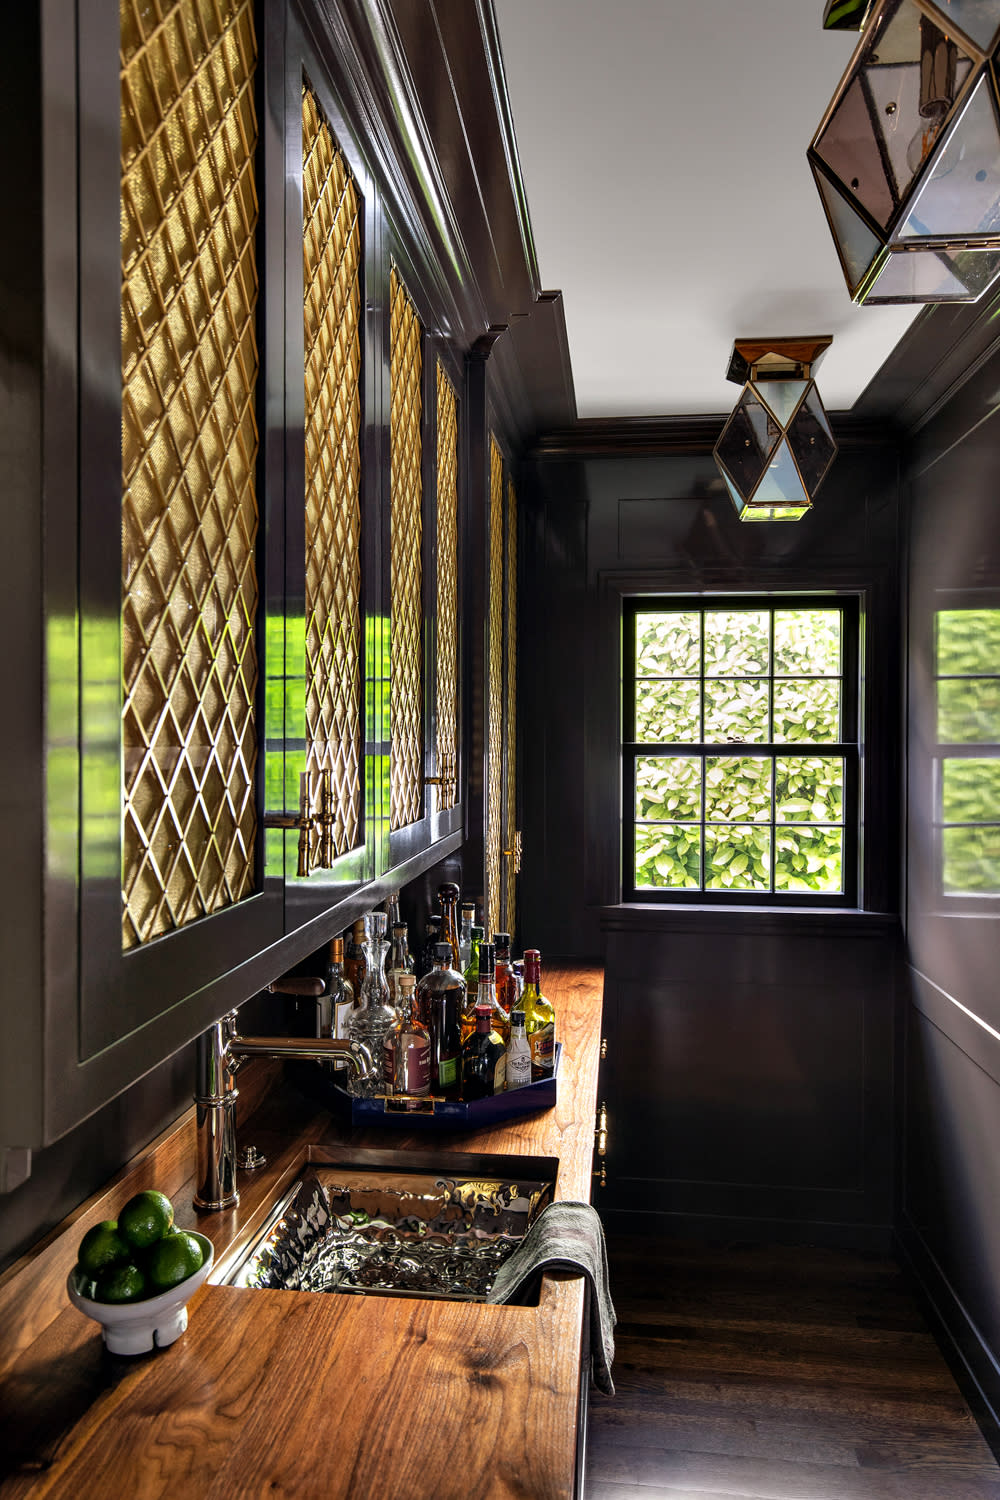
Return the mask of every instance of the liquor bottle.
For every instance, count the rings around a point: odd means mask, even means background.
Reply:
[[[485,934],[485,929],[481,926],[473,924],[471,931],[471,948],[469,960],[464,969],[464,976],[467,989],[472,995],[476,994],[478,987],[479,965],[479,948]]]
[[[462,903],[460,907],[459,942],[460,961],[458,967],[464,972],[470,963],[472,951],[472,932],[475,915],[475,907],[473,903]]]
[[[371,1078],[358,1078],[352,1072],[348,1086],[349,1092],[356,1097],[372,1097],[380,1093],[382,1088],[378,1064],[383,1055],[386,1035],[395,1025],[398,1017],[391,1003],[384,968],[385,959],[389,946],[385,939],[385,912],[377,911],[368,914],[364,920],[365,937],[364,952],[366,969],[360,995],[360,1004],[348,1022],[348,1037],[367,1045],[375,1064]]]
[[[434,965],[435,955],[434,950],[441,936],[441,914],[437,910],[429,914],[426,922],[424,942],[420,952],[420,958],[417,970],[418,979],[430,972]]]
[[[463,967],[461,962],[457,908],[461,890],[456,883],[447,882],[438,887],[438,893],[441,915],[440,941],[448,941],[452,948],[452,966],[461,973]]]
[[[345,977],[351,985],[356,997],[360,998],[361,990],[365,976],[365,958],[364,954],[365,932],[365,923],[363,918],[355,921],[345,942],[344,967]]]
[[[491,1026],[491,1011],[488,1005],[476,1005],[475,1010],[476,1028],[467,1039],[462,1052],[462,1098],[467,1101],[489,1097],[504,1091],[506,1074],[506,1047],[498,1031]]]
[[[341,1040],[348,1036],[348,1023],[355,1010],[355,995],[352,987],[343,974],[343,941],[340,936],[330,940],[324,996],[330,1008],[329,1027],[327,1034]]]
[[[531,1052],[525,1029],[525,1016],[523,1010],[515,1009],[511,1013],[511,1022],[510,1037],[507,1048],[506,1075],[506,1086],[509,1091],[532,1083]]]
[[[514,977],[517,989],[517,998],[514,1005],[519,1004],[524,988],[524,967],[523,960],[512,960],[511,967]]]
[[[479,968],[477,991],[468,993],[461,1023],[461,1035],[463,1046],[476,1028],[476,1009],[483,1004],[488,1008],[493,1018],[492,1023],[500,1035],[505,1045],[509,1036],[509,1017],[497,1000],[495,978],[495,950],[492,944],[481,942],[479,949]]]
[[[392,928],[392,938],[387,967],[387,976],[392,1004],[398,1007],[399,997],[399,980],[402,975],[413,974],[413,962],[408,950],[406,924],[398,922]]]
[[[431,1041],[427,1027],[414,1015],[414,991],[416,980],[412,973],[400,973],[398,981],[398,1002],[399,1018],[384,1039],[383,1063],[385,1084],[393,1093],[420,1097],[429,1093],[431,1084]]]
[[[392,892],[385,898],[384,908],[386,915],[386,931],[391,934],[394,927],[402,921],[400,909],[398,892]]]
[[[466,987],[462,975],[450,966],[451,949],[448,943],[439,943],[436,950],[434,968],[419,980],[413,1014],[429,1029],[431,1044],[431,1086],[434,1093],[449,1097],[457,1096],[460,1084],[461,1038],[460,1026],[466,999]]]
[[[525,984],[521,1005],[525,1015],[525,1025],[531,1052],[533,1081],[552,1077],[555,1061],[555,1015],[552,1005],[540,991],[540,951],[536,949],[527,949],[524,954]]]
[[[495,933],[493,940],[496,951],[496,988],[498,1001],[508,1016],[518,999],[518,989],[511,965],[510,945],[511,939],[508,933]]]

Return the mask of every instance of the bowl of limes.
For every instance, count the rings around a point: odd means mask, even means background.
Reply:
[[[185,1331],[188,1321],[187,1302],[211,1271],[214,1257],[212,1242],[201,1234],[176,1228],[170,1198],[155,1190],[144,1190],[127,1201],[116,1219],[103,1221],[86,1231],[79,1245],[77,1262],[66,1281],[71,1304],[101,1325],[105,1345],[114,1354],[134,1355],[171,1344]]]

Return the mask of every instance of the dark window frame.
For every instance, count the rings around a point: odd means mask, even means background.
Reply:
[[[623,902],[661,905],[734,906],[785,909],[790,908],[859,909],[861,895],[859,870],[862,827],[861,601],[857,594],[807,591],[787,594],[756,592],[694,595],[678,592],[630,595],[622,599],[621,659],[622,689],[620,737],[621,791],[621,898]],[[778,759],[840,756],[844,759],[842,892],[826,892],[694,889],[637,886],[635,882],[635,766],[641,756],[672,753],[705,757],[740,754]],[[726,609],[768,611],[773,641],[773,612],[785,609],[821,609],[838,609],[842,619],[842,739],[837,742],[744,742],[641,742],[635,739],[635,621],[638,614],[717,611]],[[775,828],[773,803],[770,827]]]

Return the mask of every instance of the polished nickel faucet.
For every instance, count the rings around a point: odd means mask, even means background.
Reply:
[[[197,1039],[197,1076],[195,1097],[197,1129],[197,1188],[193,1204],[200,1210],[222,1210],[238,1205],[239,1195],[235,1186],[236,1158],[235,1107],[238,1091],[235,1085],[235,1074],[247,1057],[262,1056],[323,1060],[335,1066],[348,1066],[357,1078],[369,1078],[375,1069],[371,1053],[364,1044],[350,1039],[274,1037],[242,1037],[237,1032],[237,1013],[225,1015]]]

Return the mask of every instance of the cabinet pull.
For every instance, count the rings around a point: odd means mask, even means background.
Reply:
[[[334,809],[331,772],[324,769],[321,773],[319,811],[315,814],[310,804],[309,773],[303,772],[300,776],[300,801],[298,814],[266,813],[263,820],[265,829],[295,829],[299,830],[297,876],[306,879],[314,867],[329,868],[333,860],[333,838],[336,819]],[[320,842],[317,858],[313,859],[311,849],[311,833],[314,828],[319,828]]]
[[[447,792],[454,792],[457,784],[457,756],[451,752],[446,752],[441,755],[439,767],[441,774],[432,776],[423,776],[423,786],[440,786]]]
[[[595,1120],[595,1145],[594,1149],[598,1164],[592,1174],[599,1187],[604,1187],[607,1183],[607,1165],[606,1161],[609,1137],[609,1127],[608,1108],[606,1102],[603,1101],[599,1104]]]
[[[606,1060],[608,1053],[608,1042],[606,1037],[602,1037],[600,1044],[600,1050],[599,1052],[600,1060]]]
[[[513,836],[512,847],[501,850],[504,857],[512,857],[514,862],[513,867],[515,874],[521,872],[522,852],[522,835],[520,830],[516,830]]]

